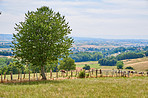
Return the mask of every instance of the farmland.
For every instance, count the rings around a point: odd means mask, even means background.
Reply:
[[[37,95],[39,98],[52,97],[95,97],[100,97],[98,96],[105,97],[128,97],[132,98],[131,97],[139,98],[139,97],[143,98],[147,98],[148,96],[148,77],[140,77],[124,78],[120,78],[116,77],[112,78],[106,77],[108,78],[96,78],[78,79],[71,79],[63,80],[45,81],[30,82],[22,83],[18,83],[0,84],[0,97],[5,97],[9,98],[14,97],[19,97],[28,98],[28,97],[35,98]]]
[[[148,57],[144,57],[144,58],[133,59],[129,60],[123,60],[125,64],[125,67],[130,66],[132,66],[135,70],[140,71],[144,71],[148,70]]]
[[[130,59],[126,60],[123,60],[124,64],[124,68],[129,67],[127,66],[132,66],[135,70],[140,71],[146,71],[148,68],[148,57],[143,57],[145,58],[132,59],[128,60]],[[117,69],[116,66],[100,66],[98,63],[98,61],[89,61],[87,62],[76,62],[77,67],[84,67],[86,63],[87,64],[90,65],[91,68],[106,69],[111,69],[109,70],[113,69]]]
[[[15,80],[19,79],[18,78],[18,74],[13,74],[13,77],[14,83],[0,83],[0,97],[5,97],[9,98],[14,97],[33,98],[40,97],[38,98],[53,97],[124,97],[128,97],[132,98],[133,97],[137,98],[141,97],[146,98],[148,97],[148,78],[145,73],[144,76],[140,75],[139,76],[139,77],[134,76],[128,77],[116,77],[115,73],[114,72],[114,77],[110,77],[106,75],[108,70],[117,69],[116,66],[100,66],[97,61],[88,61],[84,62],[75,62],[77,69],[80,69],[86,65],[84,64],[90,65],[90,68],[99,69],[103,69],[103,76],[105,77],[79,79],[75,77],[76,72],[73,72],[73,77],[76,79],[71,79],[67,78],[71,75],[70,71],[68,77],[63,76],[67,79],[62,79],[63,77],[60,71],[58,74],[58,79],[56,79],[56,73],[51,74],[53,75],[51,80],[42,81],[39,73],[37,73],[37,74],[39,81],[35,81],[33,80],[37,80],[37,78],[35,78],[33,73],[31,73],[31,80],[33,81],[28,82],[22,82],[21,79],[22,79],[24,75],[23,74],[20,76],[21,80],[17,80],[21,83],[15,83]],[[73,52],[93,52],[95,51],[104,53],[108,51],[112,51],[117,47],[131,47],[132,49],[137,48],[135,49],[141,51],[146,51],[145,46],[147,46],[148,45],[148,41],[142,40],[139,42],[139,40],[97,40],[92,41],[88,40],[86,41],[82,41],[76,40],[76,43],[73,44],[74,47],[72,48]],[[124,68],[129,66],[133,67],[135,71],[144,71],[148,70],[148,56],[143,58],[123,60],[124,64]],[[0,51],[11,51],[10,48],[5,47],[7,48],[1,47]],[[6,79],[4,81],[10,80],[11,79],[10,74],[6,75]],[[6,45],[7,47],[7,42],[0,42],[1,46]],[[47,78],[50,79],[50,74],[48,71]],[[25,79],[29,79],[29,75],[27,73]],[[95,77],[96,74],[90,75]],[[113,54],[112,55],[118,54],[118,52]],[[111,75],[111,73],[108,74]],[[4,75],[1,76],[4,77]],[[139,45],[141,42],[140,46]],[[107,56],[109,55],[104,55]]]

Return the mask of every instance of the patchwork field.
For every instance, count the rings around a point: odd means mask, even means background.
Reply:
[[[127,68],[125,67],[130,66],[134,68],[135,70],[140,71],[147,71],[148,69],[148,57],[143,57],[145,58],[132,59],[128,60],[130,59],[126,60],[123,60],[124,64],[124,68]],[[76,66],[79,68],[81,68],[85,66],[85,64],[86,64],[90,65],[91,68],[106,69],[117,69],[116,66],[100,66],[98,63],[98,61],[90,61],[86,62],[76,62]]]
[[[13,97],[18,98],[16,97],[23,98],[48,98],[57,97],[55,98],[64,97],[101,97],[105,98],[114,97],[127,98],[125,97],[132,98],[147,98],[148,96],[148,77],[138,77],[126,78],[108,77],[106,78],[96,78],[76,79],[58,80],[48,81],[44,81],[20,83],[13,84],[15,83],[5,84],[0,84],[0,97],[12,98]]]

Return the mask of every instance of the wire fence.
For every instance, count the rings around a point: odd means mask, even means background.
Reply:
[[[53,71],[51,69],[50,72],[45,73],[47,80],[51,80],[66,79],[72,79],[79,78],[79,73],[83,71],[85,72],[85,78],[89,78],[106,77],[125,77],[142,76],[147,76],[148,78],[148,72],[142,72],[122,70],[108,70],[98,69],[94,69],[86,70],[83,69],[79,70],[75,70],[67,71],[63,70],[55,72],[51,72]],[[0,81],[1,83],[10,82],[15,82],[32,81],[37,81],[42,79],[42,78],[41,74],[36,72],[32,73],[28,72],[30,73],[27,73],[23,72],[25,73],[12,74],[12,71],[10,74],[6,74],[6,73],[0,75]]]

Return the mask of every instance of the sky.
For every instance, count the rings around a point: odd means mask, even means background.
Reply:
[[[70,23],[69,24],[72,30],[72,34],[69,36],[76,37],[106,38],[109,39],[148,39],[148,0],[0,0],[0,12],[3,12],[0,16],[0,34],[9,34],[18,33],[14,31],[15,23],[20,23],[18,22],[24,21],[25,15],[28,11],[36,11],[36,9],[41,7],[42,6],[48,6],[48,7],[53,9],[55,12],[59,12],[66,17],[66,21]]]

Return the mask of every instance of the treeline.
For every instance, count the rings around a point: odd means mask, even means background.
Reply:
[[[116,58],[117,60],[121,60],[130,59],[141,58],[145,56],[144,53],[140,53],[128,52],[129,53],[125,53],[117,55]]]
[[[0,45],[0,48],[11,48],[10,45]]]
[[[146,56],[148,56],[148,49],[145,53]]]
[[[12,56],[12,53],[7,51],[0,51],[0,55],[7,56]]]
[[[114,58],[106,59],[108,58],[102,58],[104,59],[100,59],[98,62],[100,65],[105,66],[115,66],[117,62],[118,61]]]
[[[14,70],[13,71],[15,74],[17,70],[18,71],[16,67],[11,67],[8,65],[14,61],[10,58],[2,57],[0,59],[0,74],[3,73],[4,75],[5,71],[7,75],[8,74],[10,70]]]
[[[16,61],[13,61],[13,59],[5,57],[0,57],[0,74],[6,74],[4,73],[9,74],[12,72],[13,74],[24,73],[29,73],[29,71],[32,72],[39,72],[39,68],[38,67],[34,67],[29,65],[28,66],[21,64]],[[45,67],[45,70],[47,70],[47,67]]]
[[[148,52],[142,53],[126,52],[128,53],[126,53],[120,54],[115,57],[115,56],[108,57],[100,59],[98,62],[100,65],[105,66],[115,66],[118,60],[119,62],[119,60],[132,59],[141,58],[145,56],[145,55],[148,56],[148,55],[145,54],[148,53]]]
[[[103,54],[103,58],[107,57],[107,56],[117,53],[121,52],[119,53],[129,52],[133,52],[137,53],[141,52],[146,51],[148,50],[148,46],[142,47],[144,46],[139,46],[135,47],[124,47],[110,48],[100,48],[86,47],[73,47],[72,50],[74,52],[99,52]]]
[[[105,55],[99,52],[77,52],[70,55],[70,57],[76,61],[74,62],[78,62],[91,61],[97,61],[103,58],[103,59],[104,60],[100,61],[102,65],[106,65],[107,64],[109,66],[113,66],[114,64],[114,59],[112,62],[112,59],[107,60],[107,59],[110,54],[110,53]],[[126,52],[122,52],[126,50],[122,47],[118,48],[117,48],[113,51],[118,53],[119,52],[121,53],[119,54],[115,57],[113,58],[117,60],[117,61],[119,60],[130,59],[141,58],[145,56],[148,56],[148,49],[146,52],[142,51],[138,52],[130,52],[132,51]],[[136,48],[127,48],[133,50]],[[102,63],[103,62],[105,63]]]
[[[10,63],[14,61],[10,58],[5,57],[1,57],[0,60],[0,67],[6,66],[10,64]]]
[[[91,61],[96,61],[102,58],[104,56],[99,52],[77,52],[70,55],[70,57],[76,61],[74,62],[78,62]]]

